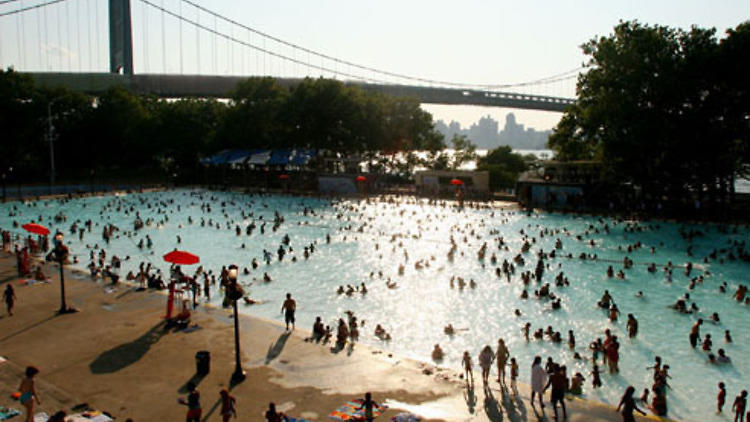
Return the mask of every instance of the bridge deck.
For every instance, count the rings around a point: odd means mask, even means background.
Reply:
[[[41,85],[51,87],[63,86],[78,91],[94,94],[100,93],[114,86],[122,86],[136,93],[157,95],[164,98],[201,97],[227,98],[238,82],[244,81],[247,77],[237,76],[173,75],[149,74],[139,74],[131,76],[107,73],[67,73],[42,72],[29,74]],[[473,90],[420,86],[373,84],[343,81],[349,85],[357,86],[367,91],[381,92],[391,95],[417,98],[421,103],[460,105],[473,105],[562,112],[570,105],[574,103],[573,99],[491,91]],[[278,83],[283,86],[293,86],[300,82],[298,78],[277,78]]]

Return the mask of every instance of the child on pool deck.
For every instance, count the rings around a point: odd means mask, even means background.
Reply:
[[[36,400],[37,404],[41,405],[41,402],[35,388],[33,377],[40,372],[36,367],[30,366],[25,369],[25,377],[22,381],[19,387],[19,391],[21,394],[19,401],[26,409],[26,422],[32,422],[34,418],[34,400]]]
[[[374,420],[373,409],[381,407],[373,400],[370,392],[367,392],[364,399],[362,404],[359,409],[365,409],[365,418],[367,422],[371,422]]]

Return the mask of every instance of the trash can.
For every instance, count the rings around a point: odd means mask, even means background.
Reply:
[[[207,375],[210,371],[210,351],[200,351],[195,354],[196,364],[196,370],[197,374],[203,375]]]

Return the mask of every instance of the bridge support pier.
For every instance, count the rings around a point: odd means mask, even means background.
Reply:
[[[132,41],[130,0],[109,0],[109,20],[110,42],[110,72],[118,74],[133,75],[133,52]]]

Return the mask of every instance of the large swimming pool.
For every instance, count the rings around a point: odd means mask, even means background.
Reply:
[[[475,358],[485,344],[494,347],[502,336],[520,365],[520,380],[528,382],[530,362],[535,354],[567,364],[569,376],[580,371],[586,376],[585,397],[616,405],[627,384],[635,386],[638,393],[653,383],[649,367],[657,354],[670,366],[669,416],[689,420],[723,420],[714,414],[718,381],[727,383],[727,415],[733,398],[750,381],[750,307],[731,299],[738,284],[747,283],[748,263],[727,258],[732,245],[750,239],[748,228],[656,222],[632,222],[588,216],[522,213],[494,208],[456,210],[452,205],[430,205],[410,199],[396,203],[281,196],[251,196],[232,193],[181,190],[89,198],[64,202],[9,203],[1,205],[0,227],[7,229],[33,220],[66,233],[66,242],[79,258],[82,270],[88,264],[89,246],[105,244],[101,235],[105,222],[118,226],[121,230],[106,248],[109,256],[132,257],[123,263],[122,276],[146,260],[169,273],[160,256],[176,247],[201,255],[201,264],[217,273],[222,265],[234,264],[250,268],[254,257],[261,266],[240,277],[253,298],[268,301],[261,305],[241,306],[242,312],[281,321],[280,307],[285,293],[291,292],[298,303],[298,325],[309,330],[316,315],[332,326],[349,309],[366,322],[359,340],[403,356],[429,361],[433,346],[438,342],[447,353],[443,365],[459,368],[462,352],[468,349]],[[576,360],[566,343],[568,329],[575,331],[578,353],[589,359],[588,344],[608,328],[620,338],[620,375],[612,376],[602,367],[604,388],[591,390],[591,362]],[[521,299],[523,271],[534,271],[539,251],[552,252],[558,238],[562,244],[555,258],[545,259],[544,281],[563,302],[560,310],[552,310],[549,301],[536,299],[533,292],[540,286],[532,279],[527,300]],[[714,352],[723,347],[734,362],[727,365],[707,364],[707,352],[689,347],[689,329],[698,317],[706,318],[718,311],[721,323],[704,323],[700,335],[712,334]],[[520,328],[529,321],[533,330],[550,326],[564,335],[559,345],[545,339],[525,341]],[[520,253],[526,235],[532,246],[510,281],[496,275],[496,268]],[[623,315],[613,324],[596,303],[608,289]],[[701,308],[699,314],[683,315],[668,307],[686,293]],[[94,229],[81,240],[69,233],[71,224],[92,219]],[[608,278],[605,270],[611,265],[618,272],[626,255],[636,263],[624,271],[626,279]],[[639,320],[640,330],[636,339],[629,339],[624,325],[629,312]],[[338,286],[365,282],[368,294],[337,294]],[[293,250],[280,264],[275,253],[288,233]],[[381,342],[372,333],[378,322],[393,336],[391,342]],[[153,223],[133,234],[134,211]],[[476,282],[476,288],[450,286],[452,275]],[[561,271],[569,278],[570,286],[556,287],[554,279]],[[662,269],[670,260],[676,266],[670,283]],[[451,322],[459,331],[452,338],[443,333],[443,327]],[[149,234],[154,247],[140,249],[136,244]],[[275,211],[285,219],[275,232],[272,228]],[[690,243],[680,234],[690,230],[701,232]],[[703,274],[706,280],[689,290],[690,279]],[[314,243],[315,251],[306,261],[302,248]],[[263,262],[264,248],[274,254],[271,266]],[[696,265],[689,278],[682,267],[688,260]],[[729,328],[735,342],[725,344],[723,332]],[[62,212],[68,220],[56,225],[52,217]],[[452,260],[448,258],[452,236],[457,247]],[[703,258],[716,248],[718,256],[704,264]],[[483,261],[477,255],[484,242],[488,249]],[[254,221],[257,227],[249,237],[245,228]],[[265,271],[274,279],[269,284],[260,280]],[[386,287],[387,278],[399,285],[394,290]],[[580,254],[597,255],[597,260],[579,258]],[[627,247],[641,242],[642,246],[628,253]],[[646,270],[649,263],[656,263],[657,272]],[[722,281],[728,284],[726,293],[719,292]],[[221,303],[216,287],[212,302]]]

